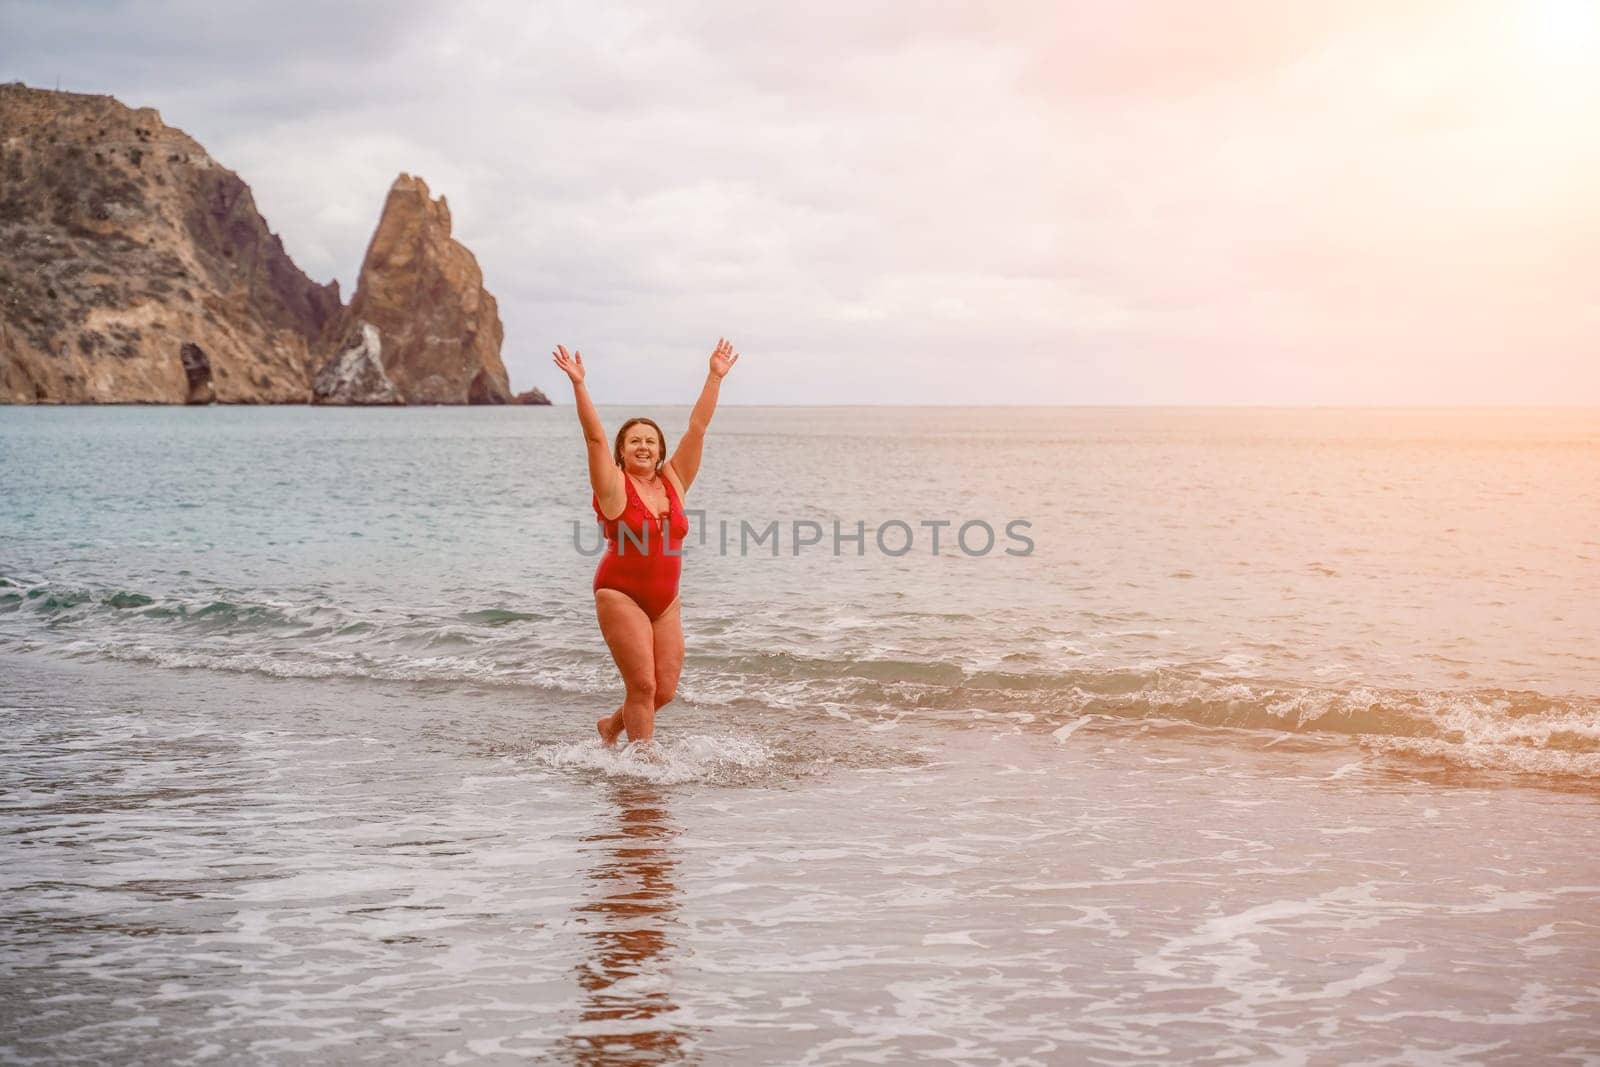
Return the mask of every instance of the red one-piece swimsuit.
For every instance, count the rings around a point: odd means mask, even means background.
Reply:
[[[608,543],[595,573],[593,588],[617,590],[632,598],[653,623],[677,598],[681,567],[681,548],[688,531],[688,521],[670,478],[663,473],[661,479],[668,495],[669,511],[666,515],[654,516],[636,490],[631,477],[623,472],[627,493],[627,506],[615,519],[607,520],[601,511],[597,497],[593,497],[593,506]]]

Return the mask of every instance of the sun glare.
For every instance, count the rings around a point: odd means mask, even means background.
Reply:
[[[1595,65],[1600,59],[1600,0],[1545,0],[1526,9],[1526,37],[1538,61],[1546,67],[1568,69]]]

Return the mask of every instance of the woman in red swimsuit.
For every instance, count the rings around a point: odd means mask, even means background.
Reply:
[[[678,597],[682,542],[689,529],[681,501],[698,472],[706,430],[716,407],[721,381],[739,358],[727,341],[719,338],[702,392],[691,413],[688,430],[668,460],[664,435],[652,420],[637,417],[624,423],[609,451],[600,417],[584,384],[585,370],[580,353],[559,346],[553,354],[556,365],[570,378],[586,443],[595,511],[609,543],[596,572],[593,586],[599,626],[625,683],[625,701],[615,712],[596,721],[603,743],[613,745],[625,727],[630,741],[650,741],[656,712],[673,698],[683,662],[684,648]]]

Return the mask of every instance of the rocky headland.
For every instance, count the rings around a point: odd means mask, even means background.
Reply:
[[[112,97],[37,90],[15,83],[0,86],[0,403],[191,403],[488,404],[540,402],[513,395],[500,355],[503,327],[474,256],[451,236],[448,206],[418,178],[402,173],[390,190],[349,307],[342,303],[337,283],[317,284],[298,269],[260,215],[247,185],[180,130],[165,125],[156,110],[128,108]]]

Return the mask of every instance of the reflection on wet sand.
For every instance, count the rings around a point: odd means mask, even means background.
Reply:
[[[671,943],[667,932],[677,908],[674,863],[669,844],[678,831],[671,822],[664,792],[647,784],[615,787],[616,826],[582,839],[596,858],[589,872],[593,890],[592,899],[578,907],[578,920],[589,927],[584,936],[592,951],[578,970],[578,982],[586,993],[583,1011],[566,1042],[574,1061],[584,1064],[629,1064],[683,1059],[687,1053],[685,1030],[656,1020],[676,1013],[677,1007],[669,992]]]

